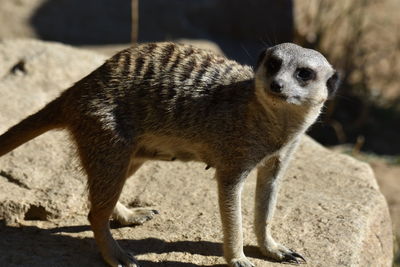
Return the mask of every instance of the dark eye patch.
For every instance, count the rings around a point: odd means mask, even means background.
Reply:
[[[270,56],[265,63],[266,69],[267,69],[267,73],[271,75],[276,74],[280,69],[282,65],[282,60],[274,56]]]
[[[309,68],[299,68],[296,70],[296,74],[295,74],[297,79],[304,82],[315,79],[316,75],[315,71]]]

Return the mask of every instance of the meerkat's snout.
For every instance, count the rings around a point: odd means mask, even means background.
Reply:
[[[274,79],[271,83],[270,86],[270,90],[275,93],[280,93],[282,92],[283,84],[282,82]]]
[[[266,94],[275,98],[281,99],[287,101],[290,96],[287,91],[288,91],[286,87],[285,83],[282,79],[276,78],[272,78],[272,81],[271,81],[268,86],[268,81],[265,88]]]

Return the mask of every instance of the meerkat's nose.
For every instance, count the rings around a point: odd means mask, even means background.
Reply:
[[[282,82],[274,80],[271,83],[270,87],[271,91],[275,92],[276,93],[281,93],[282,91],[283,86]]]

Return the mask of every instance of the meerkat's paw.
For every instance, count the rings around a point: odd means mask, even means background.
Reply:
[[[130,209],[128,213],[124,213],[123,216],[118,216],[114,218],[122,225],[126,225],[124,226],[131,225],[140,225],[147,221],[151,220],[158,212],[157,210],[148,209],[144,208],[137,208],[133,209]]]
[[[130,253],[120,252],[122,253],[117,253],[119,254],[114,257],[110,258],[105,258],[105,259],[109,264],[110,266],[115,267],[140,267],[134,256]]]
[[[260,249],[263,254],[268,257],[276,260],[282,262],[297,264],[306,263],[306,261],[304,257],[300,254],[292,250],[287,248],[280,244],[275,242],[273,243],[275,244],[271,245],[260,246]]]
[[[157,210],[155,210],[147,208],[134,208],[130,209],[118,202],[114,210],[112,217],[120,223],[120,224],[125,226],[130,225],[138,225],[142,224],[147,221],[151,220],[154,216],[155,215],[159,213]]]
[[[138,263],[132,254],[128,253],[126,253],[126,258],[122,260],[118,260],[118,267],[140,267]]]
[[[246,257],[242,257],[237,259],[234,259],[230,260],[229,265],[231,267],[255,267],[255,265],[249,261]]]

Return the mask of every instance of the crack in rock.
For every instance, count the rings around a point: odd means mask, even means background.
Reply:
[[[0,171],[0,176],[4,177],[6,179],[11,183],[15,184],[20,187],[26,189],[30,190],[31,188],[27,185],[16,178],[14,177],[10,174],[4,171]]]
[[[11,68],[9,72],[14,75],[24,74],[28,73],[27,72],[25,65],[25,60],[23,59],[21,59]]]

